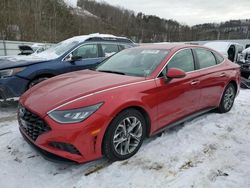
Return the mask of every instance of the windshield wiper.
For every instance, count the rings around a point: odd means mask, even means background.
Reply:
[[[125,73],[117,71],[105,70],[97,70],[100,72],[113,73],[115,74],[126,75]]]

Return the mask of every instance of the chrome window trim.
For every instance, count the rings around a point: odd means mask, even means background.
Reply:
[[[203,49],[208,51],[212,53],[213,51],[210,50],[205,48],[199,47],[190,47],[192,48],[188,47],[187,47],[180,49],[174,53],[170,59],[166,62],[164,67],[162,68],[158,74],[155,79],[159,78],[163,78],[164,77],[159,77],[159,76],[164,69],[165,69],[168,64],[177,53],[184,50],[188,49],[192,50],[193,49]],[[188,74],[199,71],[204,70],[215,67],[222,64],[226,61],[225,57],[224,60],[220,63],[209,67],[198,69],[193,71],[185,72]],[[216,61],[216,58],[215,59]]]

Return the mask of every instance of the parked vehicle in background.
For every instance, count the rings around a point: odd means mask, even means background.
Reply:
[[[104,59],[126,48],[130,48],[136,45],[129,39],[105,34],[89,34],[91,35],[86,35],[74,37],[61,42],[40,53],[34,53],[28,56],[8,56],[0,58],[0,99],[4,99],[18,97],[28,89],[40,82],[57,75],[65,73],[79,70],[92,68],[99,64]]]
[[[17,55],[29,55],[34,53],[34,51],[30,46],[26,45],[19,45],[18,47],[20,51],[21,52]]]
[[[245,49],[244,49],[241,54],[242,57],[239,61],[242,63],[250,63],[250,47],[249,47]]]
[[[45,154],[51,157],[61,158],[81,163],[100,158],[104,154],[110,161],[124,160],[134,155],[139,149],[145,137],[156,134],[167,128],[183,122],[216,108],[221,114],[230,111],[233,105],[235,98],[239,91],[240,77],[240,67],[222,56],[217,52],[204,47],[198,46],[174,44],[147,45],[125,50],[116,54],[101,64],[94,70],[79,71],[58,76],[45,81],[27,91],[19,100],[18,120],[21,132],[25,139]]]
[[[250,88],[250,78],[249,80],[250,72],[250,63],[248,63],[248,50],[244,50],[243,52],[243,46],[237,43],[229,42],[209,42],[204,45],[205,46],[218,51],[224,55],[225,58],[226,56],[229,60],[238,64],[241,66],[241,87],[246,88]]]
[[[233,62],[237,62],[238,60],[239,54],[243,51],[244,47],[241,45],[237,43],[229,42],[218,42],[214,41],[216,42],[209,42],[203,45],[209,48],[213,49],[219,52],[225,57],[229,59],[229,60]]]
[[[238,63],[241,67],[241,73],[242,77],[241,82],[241,86],[244,88],[250,88],[250,47],[249,47],[244,50],[243,51],[241,54],[241,58],[238,62]]]
[[[245,49],[249,48],[250,46],[250,44],[246,44]]]
[[[37,43],[33,43],[35,44],[31,45],[32,50],[33,48],[34,53],[40,53],[44,51],[53,46],[53,44],[49,44],[45,43],[43,44]]]
[[[22,45],[18,46],[20,51],[22,51],[17,55],[29,55],[35,53],[39,53],[44,51],[53,45],[48,44],[44,44],[36,43],[30,46],[28,45]]]

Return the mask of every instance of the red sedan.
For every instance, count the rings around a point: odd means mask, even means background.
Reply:
[[[111,161],[128,159],[138,151],[145,137],[156,134],[167,128],[214,109],[221,113],[229,112],[232,107],[235,98],[239,91],[240,77],[240,69],[238,65],[229,61],[217,52],[204,47],[186,45],[168,44],[166,45],[150,45],[125,50],[111,57],[101,64],[94,70],[89,70],[74,72],[55,77],[39,84],[25,93],[20,99],[18,117],[21,133],[27,141],[51,158],[65,159],[81,163],[100,158],[104,155]]]

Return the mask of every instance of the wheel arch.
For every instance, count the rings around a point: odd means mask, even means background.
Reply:
[[[235,89],[236,95],[238,93],[239,89],[239,88],[236,81],[232,79],[233,80],[228,81],[227,84],[226,83],[223,89],[223,92],[222,92],[218,102],[218,106],[219,106],[223,96],[223,94],[226,88],[229,84],[233,84],[233,85]]]
[[[230,80],[232,81],[229,81],[227,85],[232,84],[233,84],[233,85],[235,89],[236,94],[237,93],[239,89],[239,88],[236,81],[234,80]]]
[[[135,106],[130,106],[125,108],[118,113],[116,114],[119,114],[124,111],[130,109],[134,109],[140,112],[144,118],[146,123],[146,136],[149,137],[151,128],[151,121],[150,117],[148,113],[144,108],[140,106],[137,106],[133,105]]]
[[[49,77],[50,78],[55,76],[57,75],[49,72],[45,73],[47,72],[42,72],[44,73],[39,73],[33,76],[29,81],[27,85],[27,88],[25,89],[28,89],[31,82],[37,79],[45,77]]]
[[[101,152],[103,155],[103,144],[107,130],[108,130],[109,126],[115,117],[119,114],[126,110],[130,109],[134,109],[140,112],[144,118],[146,122],[146,137],[149,137],[150,136],[151,124],[151,119],[148,112],[142,107],[138,105],[130,105],[132,106],[127,106],[121,109],[113,116],[112,115],[112,119],[108,124],[108,125],[104,131],[101,141],[101,143],[99,143],[101,147]]]
[[[110,121],[108,125],[104,131],[101,141],[100,145],[99,145],[101,149],[101,155],[104,155],[105,152],[103,151],[105,150],[104,147],[105,147],[104,145],[104,141],[110,125],[112,123],[116,116],[117,116],[123,112],[127,110],[131,110],[132,109],[137,111],[144,117],[146,124],[146,135],[144,136],[149,137],[150,133],[151,123],[150,117],[148,113],[144,108],[140,106],[132,105],[133,106],[128,106],[124,108],[117,112],[115,116],[112,116],[112,120]]]

